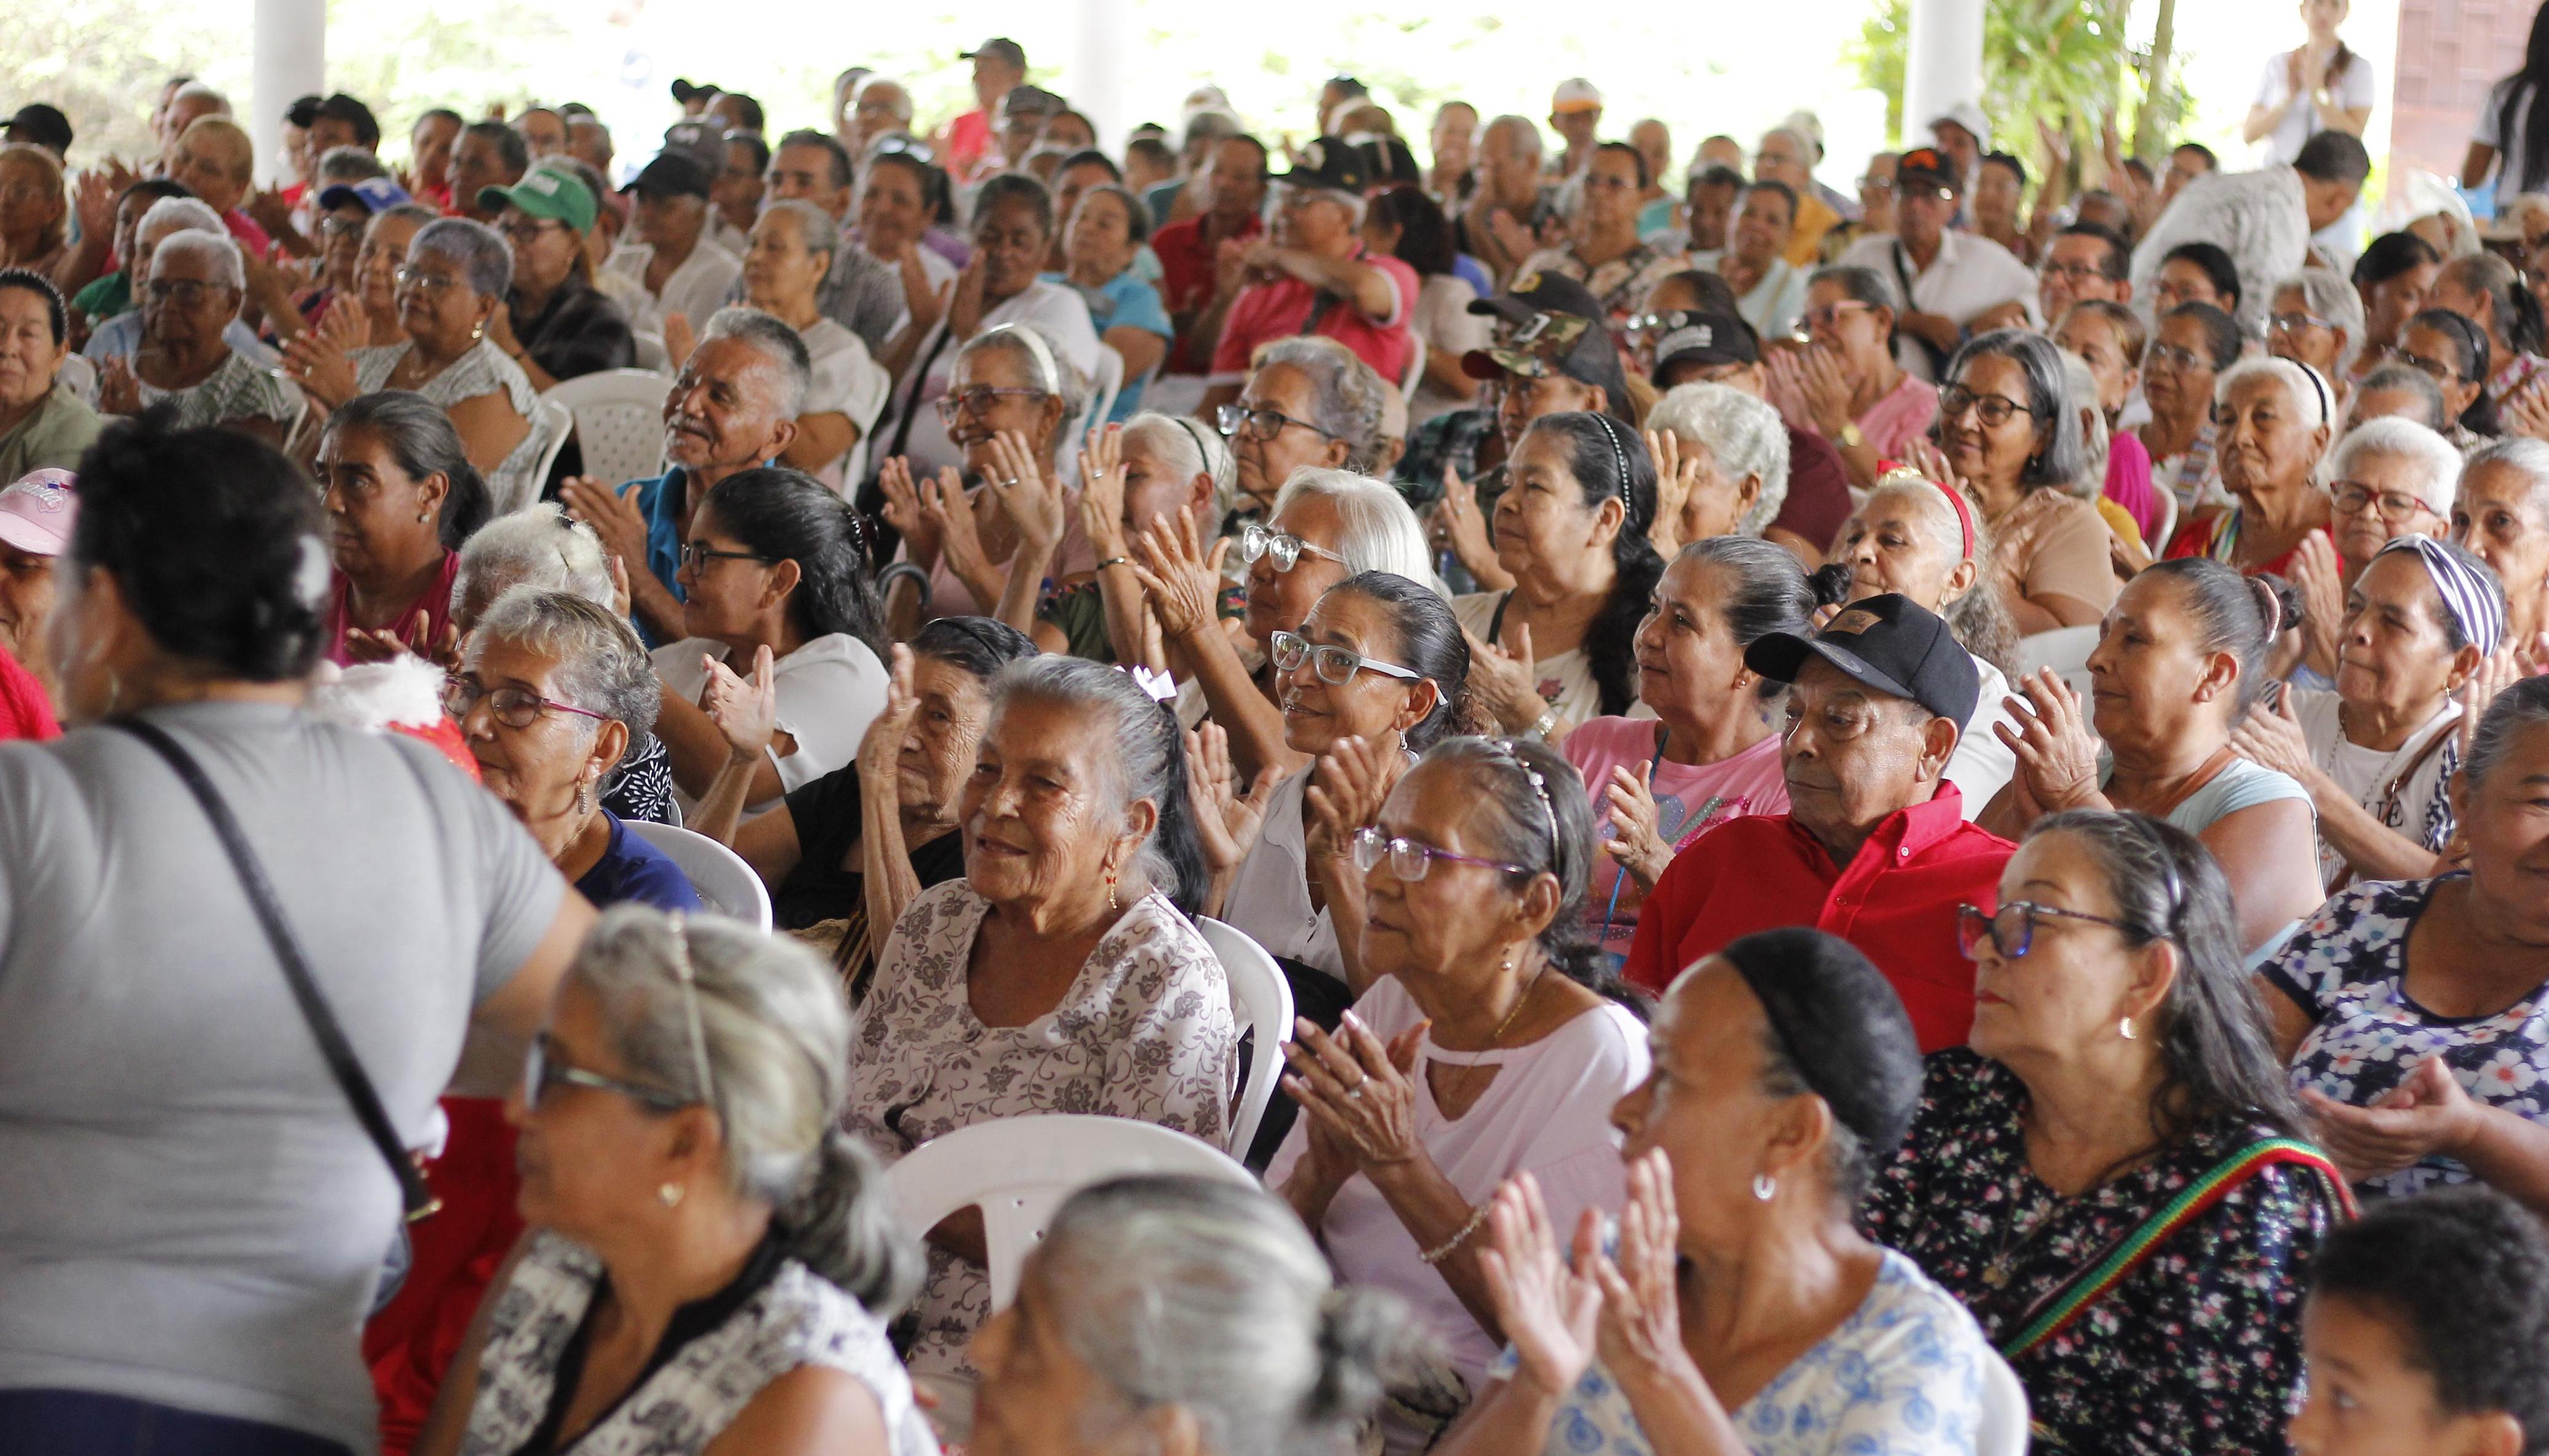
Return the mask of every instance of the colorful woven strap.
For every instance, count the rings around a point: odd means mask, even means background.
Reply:
[[[2317,1146],[2293,1138],[2266,1138],[2247,1145],[2197,1178],[2093,1266],[2072,1281],[2001,1349],[2004,1357],[2013,1361],[2059,1333],[2155,1252],[2166,1240],[2269,1164],[2294,1163],[2319,1175],[2347,1220],[2355,1217],[2355,1205],[2343,1176]]]

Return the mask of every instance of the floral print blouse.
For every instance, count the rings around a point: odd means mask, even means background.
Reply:
[[[2549,1121],[2549,984],[2492,1015],[2464,1018],[2439,1017],[2415,1003],[2404,986],[2408,936],[2444,878],[2357,884],[2338,893],[2302,927],[2260,973],[2314,1021],[2291,1061],[2293,1085],[2316,1090],[2337,1102],[2360,1106],[2375,1102],[2430,1056],[2440,1056],[2472,1098],[2536,1122]],[[2456,1160],[2438,1155],[2357,1186],[2374,1195],[2407,1196],[2470,1179],[2472,1173]]]
[[[990,1027],[975,1017],[968,995],[970,957],[989,904],[960,877],[924,890],[904,913],[881,955],[870,991],[856,1014],[847,1127],[889,1162],[953,1130],[993,1119],[1052,1114],[1095,1114],[1147,1121],[1222,1145],[1235,1074],[1237,1033],[1221,963],[1196,929],[1157,890],[1126,909],[1052,1012],[1022,1027]],[[932,1245],[926,1282],[912,1309],[919,1326],[906,1360],[914,1373],[975,1376],[962,1351],[991,1309],[985,1271]]]
[[[2270,1163],[2177,1232],[2069,1326],[2011,1362],[2030,1397],[2039,1449],[2113,1453],[2281,1453],[2303,1390],[2299,1317],[2313,1250],[2340,1214],[2328,1187],[2305,1167]],[[2029,1093],[2014,1072],[1959,1046],[1931,1054],[1915,1124],[1862,1202],[1858,1220],[1868,1235],[1902,1252],[1969,1308],[1995,1344],[2004,1348],[2036,1311],[2204,1172],[2274,1130],[2235,1120],[2218,1120],[2154,1159],[2077,1197],[2063,1198],[2037,1179],[2028,1163],[2023,1118]]]

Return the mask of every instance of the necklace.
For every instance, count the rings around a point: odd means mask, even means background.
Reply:
[[[1498,1048],[1506,1033],[1532,998],[1548,968],[1548,962],[1544,960],[1491,1035],[1484,1051],[1492,1051]],[[1493,1063],[1472,1063],[1464,1064],[1442,1063],[1464,1075],[1484,1068],[1491,1075],[1498,1069]]]

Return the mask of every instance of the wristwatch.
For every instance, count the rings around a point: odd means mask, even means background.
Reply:
[[[1866,444],[1866,438],[1854,420],[1844,424],[1839,436],[1839,443],[1843,448],[1855,448]]]
[[[1526,736],[1545,741],[1557,723],[1559,716],[1557,709],[1553,704],[1526,730]]]

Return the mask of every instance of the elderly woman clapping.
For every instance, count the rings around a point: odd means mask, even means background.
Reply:
[[[2330,898],[2257,977],[2280,1049],[2325,1142],[2360,1188],[2400,1198],[2475,1178],[2542,1212],[2549,1212],[2549,1026],[2543,1015],[2541,985],[2549,979],[2549,902],[2535,868],[2548,845],[2536,787],[2549,771],[2549,679],[2531,677],[2509,686],[2484,711],[2456,793],[2469,873],[2356,884]]]
[[[1489,1279],[1512,1350],[1491,1393],[1439,1449],[1447,1456],[1539,1456],[1545,1449],[1719,1452],[1974,1451],[1990,1350],[1972,1317],[1911,1260],[1870,1240],[1850,1224],[1855,1202],[1913,1122],[1923,1069],[1911,1023],[1881,972],[1845,941],[1800,927],[1742,937],[1673,983],[1649,1034],[1653,1071],[1613,1112],[1631,1173],[1616,1255],[1604,1247],[1598,1211],[1586,1209],[1572,1225],[1551,1219],[1539,1183],[1526,1173],[1496,1196]]]
[[[844,244],[836,222],[820,208],[800,198],[773,201],[754,225],[741,263],[745,302],[796,328],[806,347],[814,376],[797,419],[799,433],[779,458],[834,485],[863,478],[866,452],[862,447],[886,402],[891,382],[858,335],[822,313],[819,294]]]
[[[178,428],[223,425],[279,444],[302,411],[289,385],[235,348],[226,333],[244,300],[245,276],[237,244],[228,237],[187,228],[159,239],[152,251],[147,281],[140,286],[142,332],[140,347],[129,360],[111,355],[101,365],[98,406],[103,413],[135,414],[161,403],[174,404]]]
[[[408,339],[399,345],[345,348],[346,334],[323,329],[297,336],[287,348],[286,370],[320,408],[333,410],[355,396],[385,390],[413,391],[447,412],[494,498],[509,510],[531,501],[540,486],[532,476],[546,441],[530,428],[537,398],[520,368],[486,335],[490,318],[504,307],[514,263],[506,242],[493,228],[465,219],[446,218],[420,228],[396,277],[398,319]]]
[[[2353,583],[2338,630],[2334,691],[2290,688],[2272,705],[2255,705],[2231,743],[2244,757],[2294,777],[2310,790],[2318,820],[2321,877],[2331,890],[2352,879],[2395,880],[2431,875],[2457,825],[2450,785],[2459,765],[2463,709],[2455,699],[2478,676],[2501,642],[2503,625],[2502,593],[2493,571],[2464,548],[2426,535],[2410,535],[2385,544]]]
[[[2323,687],[2336,677],[2340,627],[2347,614],[2347,593],[2373,558],[2392,540],[2407,535],[2447,535],[2463,464],[2460,452],[2443,436],[2410,419],[2387,415],[2366,421],[2339,440],[2330,457],[2331,527],[2327,538],[2307,536],[2292,561],[2291,579],[2303,595],[2307,668],[2316,681],[2297,676],[2296,682]]]
[[[630,627],[608,608],[571,593],[525,586],[509,591],[476,622],[461,671],[450,678],[443,701],[479,766],[482,782],[511,808],[560,870],[597,907],[631,900],[669,911],[696,911],[702,903],[686,875],[662,851],[628,832],[621,820],[599,802],[602,789],[633,747],[648,739],[661,694],[643,647]]]
[[[2278,629],[2279,609],[2268,587],[2208,559],[2157,563],[2127,584],[2105,621],[2087,666],[2093,682],[2089,705],[2049,669],[2019,682],[2022,696],[2006,699],[2017,721],[1994,730],[2017,756],[2018,773],[1976,822],[2015,839],[2042,816],[2070,809],[2124,809],[2158,817],[2200,840],[2222,864],[2238,914],[2239,944],[2252,956],[2268,952],[2322,899],[2310,794],[2289,775],[2239,756],[2230,738],[2261,691],[2264,659]]]
[[[1721,383],[1680,384],[1666,393],[1647,415],[1644,436],[1656,465],[1659,499],[1649,536],[1658,556],[1668,560],[1685,545],[1721,535],[1762,536],[1786,501],[1790,457],[1789,439],[1776,410],[1757,397]],[[1830,542],[1812,543],[1819,554]]]
[[[1927,431],[1937,416],[1938,389],[1898,366],[1892,342],[1902,304],[1894,286],[1872,268],[1827,267],[1811,276],[1803,321],[1813,341],[1805,350],[1772,352],[1770,398],[1792,426],[1819,430],[1839,452],[1853,487],[1865,489],[1875,485],[1884,458],[1901,458],[1907,445]]]
[[[2330,1163],[2298,1138],[2304,1125],[2241,968],[2230,883],[2195,836],[2138,814],[2065,813],[2040,822],[2003,869],[1996,912],[1962,908],[1962,944],[1976,964],[1977,1008],[1970,1044],[1930,1056],[1918,1117],[1860,1207],[1861,1228],[1910,1257],[1970,1309],[2026,1384],[2033,1419],[2066,1450],[2279,1453],[2303,1385],[2300,1321],[2313,1248],[2351,1205]],[[2219,1202],[2179,1202],[2201,1185],[2220,1190]],[[2121,1264],[2107,1255],[2142,1232]]]
[[[1017,1300],[983,1326],[972,1351],[985,1376],[967,1448],[980,1456],[1072,1456],[1123,1448],[1175,1452],[1186,1456],[1346,1456],[1410,1341],[1405,1314],[1385,1297],[1338,1287],[1322,1253],[1285,1207],[1262,1193],[1205,1180],[1152,1175],[1114,1180],[1079,1192],[1063,1205],[1024,1265]]]
[[[2338,417],[2328,382],[2317,371],[2286,359],[2269,357],[2243,360],[2219,374],[2214,393],[2221,486],[2234,503],[2201,512],[2178,528],[2165,553],[2170,559],[2199,557],[2228,564],[2244,574],[2291,574],[2295,554],[2307,537],[2331,525],[2330,496],[2312,479]]]
[[[1178,905],[1202,883],[1179,726],[1126,673],[1080,660],[1045,656],[1006,666],[993,682],[990,712],[958,807],[966,874],[918,894],[883,946],[871,990],[857,1013],[855,1073],[846,1126],[890,1161],[957,1128],[994,1119],[1061,1112],[1104,1114],[1155,1123],[1218,1144],[1225,1140],[1238,1041],[1221,964]],[[969,1378],[963,1346],[991,1311],[980,1219],[961,1213],[931,1231],[931,1264],[908,1361],[916,1375]]]
[[[1038,611],[1033,635],[1040,648],[1105,662],[1144,662],[1188,676],[1187,666],[1162,642],[1157,651],[1168,663],[1152,662],[1154,617],[1134,570],[1129,545],[1158,525],[1207,541],[1214,536],[1234,480],[1233,456],[1217,435],[1192,418],[1145,411],[1121,425],[1092,429],[1083,454],[1079,521],[1099,567],[1085,577],[1057,583]]]
[[[729,923],[623,906],[601,921],[571,965],[509,1114],[519,1130],[520,1215],[533,1227],[461,1348],[418,1450],[424,1456],[575,1444],[687,1456],[722,1449],[926,1456],[935,1448],[886,1330],[910,1291],[918,1262],[871,1156],[835,1128],[846,1092],[849,1020],[836,983],[811,952]]]
[[[1647,1074],[1644,1031],[1629,1009],[1603,995],[1609,970],[1585,935],[1581,908],[1594,855],[1587,801],[1574,772],[1551,747],[1530,741],[1461,737],[1440,742],[1401,778],[1354,844],[1368,901],[1360,954],[1372,982],[1333,1038],[1302,1020],[1284,1086],[1304,1111],[1268,1171],[1268,1181],[1319,1235],[1346,1282],[1399,1294],[1448,1352],[1448,1365],[1383,1420],[1392,1450],[1421,1445],[1422,1421],[1454,1416],[1481,1385],[1503,1337],[1479,1251],[1490,1198],[1515,1173],[1536,1174],[1558,1218],[1571,1227],[1579,1209],[1616,1207],[1624,1187],[1610,1106]]]

